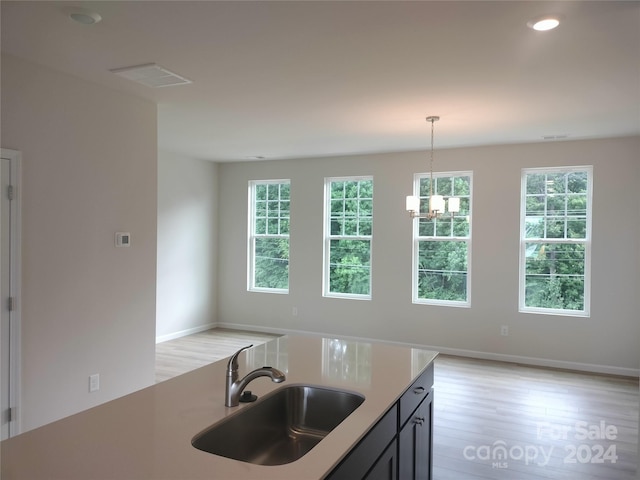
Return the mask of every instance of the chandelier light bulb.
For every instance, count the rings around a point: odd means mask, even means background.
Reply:
[[[406,210],[410,212],[419,212],[420,199],[416,196],[407,196],[406,199]]]
[[[430,197],[429,206],[430,212],[434,213],[443,213],[445,209],[445,201],[443,195],[433,195]]]
[[[457,213],[459,213],[460,209],[460,198],[456,197],[450,197],[448,201],[448,212],[452,214]]]

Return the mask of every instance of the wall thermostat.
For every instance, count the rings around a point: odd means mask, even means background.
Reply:
[[[129,232],[116,232],[115,237],[115,243],[116,247],[129,247],[131,243],[131,236]]]

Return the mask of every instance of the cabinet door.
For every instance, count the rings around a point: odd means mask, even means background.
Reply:
[[[377,461],[374,466],[369,472],[365,478],[367,480],[398,480],[397,459],[397,440],[394,440],[387,448]]]
[[[407,423],[400,432],[399,439],[399,477],[404,480],[431,480],[432,446],[432,439],[431,435],[432,427],[432,403],[433,393],[431,392],[415,411]]]
[[[386,452],[385,448],[389,445],[394,445],[394,453],[396,443],[398,410],[395,404],[385,415],[369,432],[362,441],[351,450],[347,456],[326,478],[328,480],[348,480],[361,479],[365,478],[367,473],[377,461],[380,456]],[[381,477],[371,477],[374,478],[383,478]]]

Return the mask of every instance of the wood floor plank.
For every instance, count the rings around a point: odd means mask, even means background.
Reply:
[[[634,480],[637,466],[638,379],[558,370],[441,355],[436,360],[434,414],[434,480],[517,479]],[[592,433],[601,438],[583,438],[582,431],[600,427],[601,422],[616,429],[615,438],[607,438],[604,434]],[[507,453],[503,461],[492,458],[499,447],[506,447]],[[602,458],[607,450],[617,457]]]
[[[258,345],[265,343],[279,336],[270,334],[222,329],[218,328],[160,343],[156,345],[156,383],[163,381],[230,356],[241,348],[251,344]]]
[[[435,362],[433,480],[635,480],[637,464],[638,412],[638,379],[534,367],[508,363],[440,355]],[[156,348],[156,378],[161,381],[229,356],[240,348],[252,343],[257,346],[278,336],[260,333],[215,329],[209,331],[158,344]],[[600,428],[602,421],[606,427],[615,428],[615,438],[606,438],[605,432],[592,432],[597,438],[582,438],[582,432]],[[493,458],[499,447],[506,447],[506,458]]]

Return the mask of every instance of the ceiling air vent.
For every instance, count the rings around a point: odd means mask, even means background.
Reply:
[[[113,73],[122,77],[142,84],[146,86],[155,88],[188,84],[193,82],[156,64],[145,64],[140,65],[114,69],[109,70]]]

